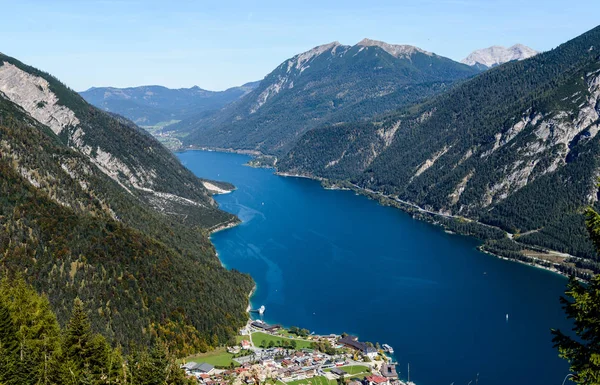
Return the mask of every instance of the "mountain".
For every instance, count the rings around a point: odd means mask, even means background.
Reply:
[[[103,110],[119,114],[142,126],[154,126],[161,123],[184,119],[195,114],[218,109],[236,100],[257,87],[259,82],[251,82],[238,87],[230,88],[224,91],[208,91],[195,86],[191,88],[171,89],[160,86],[146,86],[126,88],[102,87],[94,87],[79,93],[87,102]]]
[[[413,46],[403,45],[394,45],[368,39],[364,39],[352,47],[335,42],[319,46],[285,61],[263,79],[258,87],[236,102],[225,107],[216,114],[194,116],[174,125],[169,128],[180,133],[190,133],[182,139],[185,146],[219,147],[258,151],[273,154],[286,152],[303,133],[324,123],[338,124],[349,121],[371,117],[435,94],[450,87],[455,81],[474,76],[478,70]]]
[[[460,62],[483,70],[512,61],[519,60],[523,60],[536,55],[538,52],[528,47],[521,44],[516,44],[508,48],[501,46],[494,46],[474,51]]]
[[[442,214],[460,216],[459,225],[476,221],[509,232],[517,244],[504,236],[486,244],[487,250],[518,258],[525,258],[521,249],[542,247],[567,253],[583,258],[572,263],[599,269],[596,254],[586,234],[582,210],[589,205],[598,205],[597,179],[600,174],[600,119],[600,26],[552,50],[521,61],[514,61],[496,67],[422,103],[401,109],[386,117],[370,121],[323,127],[305,133],[291,150],[278,161],[277,166],[281,172],[341,180]]]
[[[218,209],[202,181],[181,165],[175,157],[147,133],[122,117],[117,118],[92,106],[52,76],[4,55],[0,55],[0,254],[0,272],[8,275],[21,274],[41,292],[47,294],[60,322],[66,323],[74,298],[79,297],[85,302],[95,329],[126,348],[131,343],[143,343],[154,335],[166,336],[176,352],[206,349],[230,338],[246,320],[247,296],[253,285],[250,277],[222,267],[208,238],[211,229],[237,222],[236,218]]]

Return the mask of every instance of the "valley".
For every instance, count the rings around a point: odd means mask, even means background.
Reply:
[[[0,385],[40,384],[73,385],[386,385],[599,383],[600,295],[600,27],[594,19],[597,3],[564,8],[555,3],[459,2],[301,3],[227,3],[43,2],[35,1],[3,4],[4,19],[0,26],[0,97]]]

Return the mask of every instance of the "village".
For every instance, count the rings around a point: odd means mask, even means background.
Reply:
[[[235,346],[229,346],[219,354],[207,354],[189,358],[181,365],[188,376],[196,378],[201,385],[249,385],[253,384],[296,385],[415,385],[410,380],[409,367],[403,375],[406,381],[400,379],[399,370],[389,354],[394,352],[390,346],[360,342],[357,337],[344,334],[319,335],[309,334],[308,330],[293,327],[286,329],[278,325],[270,325],[261,321],[251,320],[241,329]]]

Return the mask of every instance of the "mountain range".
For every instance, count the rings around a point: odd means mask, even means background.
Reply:
[[[387,112],[399,106],[410,104],[448,89],[454,82],[474,76],[479,70],[413,46],[388,44],[383,42],[365,39],[353,46],[343,45],[337,42],[321,45],[286,60],[262,80],[257,88],[239,100],[208,116],[201,115],[187,118],[169,128],[175,132],[188,134],[182,140],[185,146],[231,148],[281,154],[288,150],[303,133],[324,124],[338,124],[350,121],[364,119]]]
[[[208,91],[195,86],[190,88],[172,89],[160,86],[145,86],[125,88],[105,87],[94,87],[79,93],[86,101],[103,110],[119,114],[131,120],[139,126],[153,126],[181,120],[194,115],[208,111],[217,110],[243,96],[257,87],[259,82],[250,82],[238,87],[230,88],[224,91]]]
[[[97,109],[52,76],[4,55],[0,55],[0,227],[0,267],[5,275],[22,275],[41,292],[47,295],[61,323],[66,322],[74,299],[78,297],[86,303],[94,327],[112,341],[126,348],[131,343],[145,343],[155,335],[176,336],[170,339],[173,352],[199,351],[227,340],[246,322],[247,297],[253,285],[250,277],[222,267],[208,238],[210,230],[235,223],[239,219],[218,209],[206,186],[234,187],[219,182],[199,180],[149,134],[126,119]],[[194,291],[193,299],[185,294]]]
[[[548,52],[540,53],[520,44],[507,48],[496,46],[474,52],[460,63],[410,45],[394,45],[366,38],[352,47],[335,42],[319,46],[285,61],[263,79],[255,89],[219,110],[193,116],[171,126],[169,130],[180,136],[184,146],[250,151],[278,157],[276,166],[280,172],[322,178],[392,198],[394,204],[401,202],[420,206],[424,211],[445,214],[445,225],[456,228],[459,221],[471,223],[459,231],[479,236],[486,241],[483,249],[512,258],[526,259],[538,252],[550,249],[578,257],[567,259],[561,255],[562,268],[598,268],[595,253],[586,235],[581,212],[586,205],[596,205],[596,137],[598,117],[596,66],[597,62],[598,32],[597,28]]]

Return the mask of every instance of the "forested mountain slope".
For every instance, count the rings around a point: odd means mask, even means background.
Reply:
[[[258,87],[238,101],[227,106],[215,115],[192,117],[170,127],[175,131],[191,133],[182,140],[186,146],[202,146],[254,150],[271,154],[282,153],[289,149],[301,134],[324,123],[339,123],[371,117],[435,94],[447,88],[455,81],[473,76],[478,70],[412,46],[387,44],[382,42],[365,39],[354,46],[345,46],[336,42],[316,47],[285,61],[262,80]]]
[[[526,60],[504,64],[463,83],[444,94],[376,121],[325,127],[306,133],[292,150],[277,163],[280,171],[353,181],[362,187],[380,191],[438,212],[462,216],[500,227],[516,235],[522,244],[543,246],[593,260],[596,255],[585,233],[582,212],[584,206],[597,204],[597,179],[600,174],[599,150],[600,78],[600,26],[554,49]]]
[[[204,349],[230,338],[246,320],[247,296],[253,284],[249,277],[222,267],[208,238],[206,229],[237,220],[229,214],[219,211],[203,185],[166,150],[146,133],[89,105],[51,76],[4,56],[0,60],[0,238],[0,272],[10,275],[22,271],[30,283],[47,294],[60,321],[64,324],[74,298],[79,297],[92,309],[91,320],[97,331],[126,347],[131,342],[144,342],[153,334],[166,335],[177,352]]]
[[[62,143],[76,150],[85,156],[102,171],[122,186],[127,193],[138,197],[158,210],[175,214],[189,222],[191,218],[195,218],[199,224],[208,227],[220,224],[233,218],[218,210],[214,202],[198,179],[188,170],[182,166],[175,157],[147,133],[124,119],[120,119],[101,111],[85,102],[78,94],[66,87],[53,77],[7,56],[0,55],[0,91],[4,98],[17,104],[36,120],[49,127]]]
[[[196,114],[219,109],[243,96],[257,87],[259,82],[251,82],[238,87],[233,87],[223,91],[208,91],[196,86],[190,88],[172,89],[161,86],[145,86],[124,88],[106,87],[94,87],[79,93],[83,98],[91,104],[103,110],[119,114],[126,117],[141,126],[153,126],[159,123],[185,119]]]

